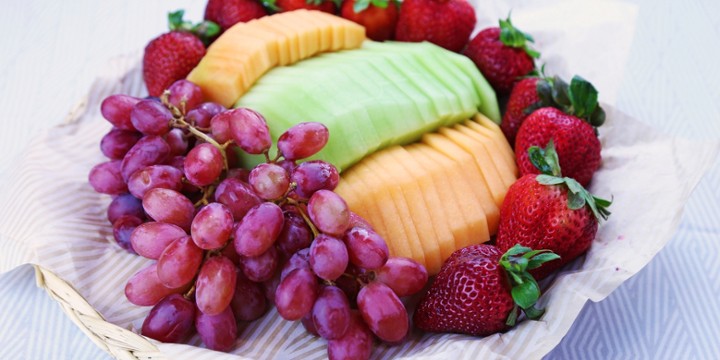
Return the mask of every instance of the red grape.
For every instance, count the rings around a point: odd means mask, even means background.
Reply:
[[[299,268],[305,268],[310,269],[309,256],[309,247],[304,249],[300,250],[291,256],[290,258],[284,265],[280,275],[280,279],[283,279],[292,271]]]
[[[168,144],[170,148],[170,156],[185,155],[188,149],[189,145],[189,141],[185,133],[180,129],[176,128],[171,130],[165,135],[165,139]]]
[[[307,314],[301,319],[301,322],[306,331],[312,335],[316,336],[320,336],[318,333],[312,318],[312,311]]]
[[[246,108],[238,108],[221,113],[219,116],[225,116],[229,117],[229,123],[232,138],[239,147],[249,154],[261,154],[267,151],[271,147],[272,143],[268,126],[263,116],[253,110]]]
[[[170,93],[168,97],[168,102],[185,113],[199,106],[203,100],[203,95],[200,87],[187,80],[182,79],[176,81],[169,86],[168,90]]]
[[[128,193],[119,195],[113,199],[108,207],[107,214],[110,223],[114,223],[118,218],[124,215],[132,215],[140,219],[145,219],[145,214],[143,209],[141,200]]]
[[[189,236],[185,236],[174,241],[167,246],[159,258],[157,265],[157,274],[159,279],[165,286],[174,288],[183,286],[191,282],[197,273],[203,258],[203,250],[197,247]]]
[[[256,282],[261,282],[269,280],[272,278],[278,265],[279,261],[278,253],[274,246],[272,246],[264,253],[254,257],[248,257],[240,256],[240,267],[244,275],[250,280]]]
[[[148,190],[142,200],[144,211],[153,219],[160,222],[165,222],[179,226],[187,231],[190,230],[191,222],[194,216],[195,210],[193,203],[186,197],[175,190],[159,188]]]
[[[190,150],[186,156],[184,164],[184,171],[187,178],[193,185],[200,186],[206,186],[212,184],[219,177],[223,170],[224,164],[222,154],[216,147],[208,143],[203,143]]]
[[[135,105],[131,112],[131,120],[133,125],[137,130],[146,135],[165,135],[170,129],[173,116],[169,109],[159,102],[151,100],[142,100]]]
[[[116,242],[120,247],[129,252],[135,254],[136,252],[133,248],[131,242],[131,235],[134,229],[144,222],[136,216],[130,215],[123,215],[114,222],[113,223],[113,235]]]
[[[380,282],[374,281],[361,289],[358,295],[357,300],[358,307],[364,321],[368,326],[372,332],[382,340],[391,343],[400,341],[406,336],[409,330],[409,321],[407,312],[403,304],[398,297],[388,286]]]
[[[281,251],[288,257],[300,250],[309,247],[312,241],[312,234],[310,229],[301,215],[293,212],[285,212],[283,229],[278,236],[276,243]]]
[[[329,134],[328,130],[323,124],[316,122],[304,122],[293,126],[283,133],[279,138],[277,144],[278,149],[285,159],[292,160],[304,159],[313,155],[322,149],[329,139]]]
[[[153,307],[149,314],[144,320],[141,331],[142,335],[167,343],[178,343],[183,341],[191,335],[193,330],[196,309],[194,303],[177,294],[172,294],[166,297]]]
[[[176,288],[169,288],[162,284],[157,274],[157,263],[153,263],[148,266],[135,273],[128,281],[125,287],[125,294],[128,300],[132,303],[139,306],[152,306],[156,304],[162,299],[168,295],[175,293],[180,293],[186,290],[188,286],[183,286]]]
[[[286,193],[289,187],[290,181],[289,175],[284,168],[278,165],[266,163],[262,163],[255,167],[250,173],[248,179],[249,183],[260,197],[266,200],[271,200],[280,198]]]
[[[170,153],[170,147],[162,137],[156,136],[145,136],[136,143],[128,152],[123,159],[121,167],[123,178],[127,180],[134,172],[142,169],[148,166],[163,163],[168,157]]]
[[[225,143],[233,139],[230,124],[232,116],[227,112],[222,112],[212,117],[210,123],[211,135],[217,142],[221,143]]]
[[[275,304],[278,312],[284,319],[292,321],[299,320],[311,311],[317,297],[319,288],[316,278],[310,269],[303,268],[293,270],[282,279],[275,292]]]
[[[112,95],[104,99],[101,105],[101,112],[102,116],[117,128],[127,130],[135,130],[135,129],[131,121],[131,112],[133,108],[141,99],[126,95],[116,94],[117,95]]]
[[[230,260],[223,256],[215,256],[206,260],[202,266],[196,281],[196,302],[199,310],[205,314],[210,315],[216,315],[220,313],[229,306],[234,295],[237,276],[236,267]]]
[[[389,287],[400,297],[412,295],[423,289],[428,280],[428,274],[426,268],[416,261],[412,259],[401,257],[390,257],[386,263],[379,269],[375,272],[376,276],[375,279],[385,284]]]
[[[349,226],[349,210],[347,204],[340,196],[333,192],[328,190],[319,190],[312,195],[308,203],[308,212],[311,219],[317,228],[324,233],[337,236],[342,236]]]
[[[143,135],[135,131],[120,129],[113,129],[103,137],[100,143],[101,152],[110,159],[118,160],[122,160],[125,155]]]
[[[389,250],[385,241],[381,236],[373,231],[360,227],[355,227],[347,231],[343,239],[348,251],[350,262],[359,267],[370,270],[379,268],[385,264],[389,256]]]
[[[168,223],[156,222],[147,222],[138,226],[132,233],[130,238],[132,246],[139,255],[151,259],[159,259],[162,253],[169,244],[178,239],[187,235],[185,231],[179,227]]]
[[[372,351],[373,336],[361,317],[357,312],[352,312],[349,326],[344,336],[338,339],[328,341],[328,354],[329,360],[365,360],[369,359]]]
[[[223,204],[229,208],[235,220],[238,221],[246,215],[250,209],[262,203],[262,201],[255,193],[250,185],[235,178],[227,178],[218,185],[215,191],[215,201]]]
[[[208,349],[219,351],[229,351],[233,346],[238,335],[237,323],[230,307],[228,307],[218,315],[209,315],[205,314],[200,311],[196,311],[195,326],[202,341]]]
[[[373,231],[374,231],[374,229],[370,223],[359,215],[351,211],[350,212],[349,220],[349,224],[348,228],[351,229],[355,227],[358,227]]]
[[[336,167],[322,160],[314,160],[299,164],[292,173],[292,181],[297,185],[295,192],[300,196],[304,198],[309,198],[312,194],[321,189],[332,190],[336,187],[339,181],[339,175]]]
[[[260,255],[269,249],[274,243],[282,228],[284,220],[282,210],[275,204],[270,202],[266,202],[252,208],[243,218],[235,230],[235,238],[234,243],[237,254],[245,256],[256,256]]]
[[[195,216],[191,225],[191,237],[198,247],[208,250],[222,247],[229,239],[233,229],[233,217],[229,209],[223,205],[215,202],[204,206]]]
[[[348,264],[348,253],[345,244],[340,240],[325,234],[319,234],[314,240],[310,248],[309,258],[309,262],[314,273],[319,277],[325,280],[333,281],[342,275]]]
[[[234,295],[231,304],[233,313],[237,321],[253,321],[261,317],[267,310],[267,300],[265,296],[261,285],[248,279],[241,275],[238,275]]]
[[[111,160],[111,161],[100,163],[92,168],[88,176],[88,180],[90,184],[96,192],[113,195],[119,195],[127,192],[128,188],[122,175],[121,170],[121,161],[117,160]]]
[[[147,192],[152,189],[159,188],[171,189],[176,191],[180,191],[183,185],[182,180],[183,175],[181,171],[169,165],[152,165],[133,173],[128,180],[128,189],[137,198],[142,199]]]
[[[348,329],[350,322],[351,312],[350,305],[346,296],[343,291],[334,286],[325,286],[321,291],[313,306],[312,313],[313,323],[318,334],[322,337],[329,340],[337,339],[342,337]]]

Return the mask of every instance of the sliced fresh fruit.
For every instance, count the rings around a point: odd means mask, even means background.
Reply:
[[[258,78],[273,67],[280,65],[288,65],[312,56],[320,52],[341,49],[350,49],[359,47],[365,39],[363,27],[351,21],[319,11],[298,10],[264,17],[245,23],[239,23],[226,30],[208,49],[204,57],[188,76],[189,80],[201,87],[207,100],[217,102],[225,106],[230,106],[242,96]],[[328,41],[328,33],[332,33],[333,43],[330,49]],[[248,40],[249,33],[256,41]],[[314,18],[318,21],[308,21]]]
[[[452,128],[468,136],[481,143],[489,154],[497,154],[491,158],[501,178],[506,185],[510,186],[517,178],[517,167],[514,161],[508,161],[508,157],[503,154],[505,150],[501,148],[498,141],[496,141],[490,136],[488,134],[476,131],[462,124],[457,124]]]
[[[499,127],[497,124],[481,114],[476,114],[473,119],[462,123],[464,125],[478,132],[486,135],[492,139],[502,151],[502,156],[506,158],[507,162],[515,164],[515,156],[514,151]],[[514,174],[517,176],[517,172]]]

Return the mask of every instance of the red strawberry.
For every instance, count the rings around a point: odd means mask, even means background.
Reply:
[[[366,28],[366,35],[371,39],[377,41],[383,41],[392,39],[398,19],[398,7],[396,2],[392,0],[346,0],[342,3],[341,12],[341,16],[362,25]]]
[[[534,111],[522,124],[515,140],[515,152],[518,166],[521,175],[530,174],[539,174],[540,172],[532,163],[527,150],[533,146],[547,146],[550,141],[554,142],[557,153],[560,159],[560,166],[563,170],[563,175],[573,178],[583,186],[587,186],[591,180],[594,173],[600,166],[601,160],[601,145],[592,126],[586,122],[576,117],[565,113],[555,108],[547,107]]]
[[[514,27],[509,19],[499,21],[500,26],[487,28],[479,32],[469,43],[463,53],[473,61],[499,95],[504,95],[510,92],[514,84],[519,78],[529,74],[535,69],[534,58],[539,57],[539,53],[529,48],[526,42],[533,42],[533,38]]]
[[[546,150],[534,147],[529,150],[536,165],[543,171],[541,175],[524,175],[510,187],[501,208],[500,219],[496,241],[496,245],[503,251],[517,244],[527,247],[549,249],[560,256],[560,260],[550,262],[532,274],[538,279],[542,278],[587,251],[595,237],[600,219],[607,219],[610,213],[607,209],[611,202],[593,196],[576,181],[567,177],[561,177],[558,156],[551,143]]]
[[[258,0],[209,0],[206,6],[204,17],[207,20],[215,22],[221,27],[223,31],[229,28],[239,22],[247,22],[253,19],[259,18],[267,15],[267,11]]]
[[[507,330],[514,325],[519,314],[518,307],[526,312],[527,318],[538,319],[544,312],[533,307],[540,295],[539,285],[526,270],[537,268],[545,262],[557,259],[557,255],[544,251],[533,251],[527,248],[516,247],[504,254],[496,246],[481,244],[463,248],[453,253],[443,265],[434,282],[417,306],[413,319],[415,326],[425,331],[462,333],[477,336],[483,336]]]
[[[396,32],[396,40],[400,41],[415,42],[428,41],[452,51],[459,52],[465,47],[475,26],[476,19],[473,7],[466,0],[403,0],[401,7]]]
[[[336,14],[336,4],[331,0],[269,0],[265,3],[272,9],[282,12],[290,11],[299,9],[318,10],[332,14]]]
[[[582,113],[585,120],[595,127],[601,126],[604,121],[604,110],[597,103],[597,92],[591,84],[579,77],[574,77],[570,85],[557,76],[552,78],[540,77],[534,77],[524,78],[516,83],[509,97],[501,125],[502,130],[509,142],[514,146],[517,133],[524,120],[534,111],[542,107],[555,107],[569,114]],[[595,108],[588,111],[588,106]]]
[[[220,27],[211,22],[204,22],[194,26],[190,23],[182,20],[184,11],[180,10],[168,15],[169,22],[171,31],[160,36],[149,42],[144,51],[143,62],[143,76],[149,95],[157,97],[174,82],[185,78],[189,73],[200,61],[205,54],[206,48],[203,42],[217,35]]]

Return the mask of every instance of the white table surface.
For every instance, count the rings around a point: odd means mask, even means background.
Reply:
[[[43,130],[61,122],[74,105],[86,92],[108,59],[116,55],[140,51],[149,39],[165,30],[165,14],[170,10],[185,8],[190,19],[201,19],[204,1],[181,1],[137,0],[117,1],[77,0],[62,2],[45,0],[5,1],[0,18],[0,196],[12,190],[2,187],[4,181],[17,165],[26,144]],[[720,333],[720,205],[720,164],[716,163],[696,190],[688,205],[678,233],[648,266],[600,303],[588,303],[567,336],[547,358],[640,359],[718,358],[720,350],[717,338]],[[617,104],[620,109],[664,132],[699,140],[720,139],[720,20],[720,2],[713,0],[671,1],[666,0],[631,0],[640,6],[636,35]],[[0,276],[0,359],[101,359],[110,357],[97,348],[62,312],[59,306],[35,285],[32,269],[27,265]]]

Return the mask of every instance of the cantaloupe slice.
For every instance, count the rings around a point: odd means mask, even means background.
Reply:
[[[423,264],[428,264],[423,248],[407,203],[404,197],[402,188],[389,173],[384,164],[388,160],[377,159],[385,156],[385,153],[377,152],[364,159],[368,167],[373,169],[376,176],[380,178],[389,193],[399,218],[398,222],[389,224],[390,227],[397,226],[402,226],[412,255],[411,257]]]
[[[387,149],[386,154],[394,162],[384,164],[386,171],[393,177],[395,181],[401,188],[410,212],[411,221],[414,225],[419,238],[421,247],[424,253],[426,261],[427,269],[430,273],[435,273],[439,271],[443,260],[441,251],[439,229],[434,226],[433,220],[429,211],[429,207],[424,198],[424,192],[420,186],[423,178],[414,177],[398,157],[397,153],[403,151],[400,146],[394,146]]]
[[[492,193],[490,188],[486,182],[481,171],[470,154],[443,136],[435,133],[423,134],[422,142],[428,145],[435,150],[463,165],[463,176],[473,185],[472,189],[477,200],[483,208],[488,221],[488,227],[491,233],[496,233],[499,218],[499,206],[496,204],[501,203],[504,193]]]
[[[508,161],[507,156],[503,155],[503,151],[498,144],[499,142],[494,140],[493,135],[483,133],[474,130],[466,126],[458,124],[452,128],[468,136],[481,143],[490,154],[496,154],[492,156],[492,160],[502,180],[508,187],[517,180],[517,167],[514,161],[510,162]]]
[[[490,119],[479,113],[474,116],[472,120],[468,120],[465,125],[487,134],[495,134],[492,137],[498,145],[503,151],[509,162],[515,163],[515,156],[513,148],[513,144],[509,144],[507,139],[498,125]],[[480,125],[482,127],[474,126],[476,125]]]
[[[365,38],[364,27],[348,20],[319,11],[297,10],[268,16],[245,23],[239,23],[227,30],[208,48],[205,56],[186,78],[202,88],[206,99],[230,107],[268,70],[278,65],[289,65],[323,51],[359,48]]]

